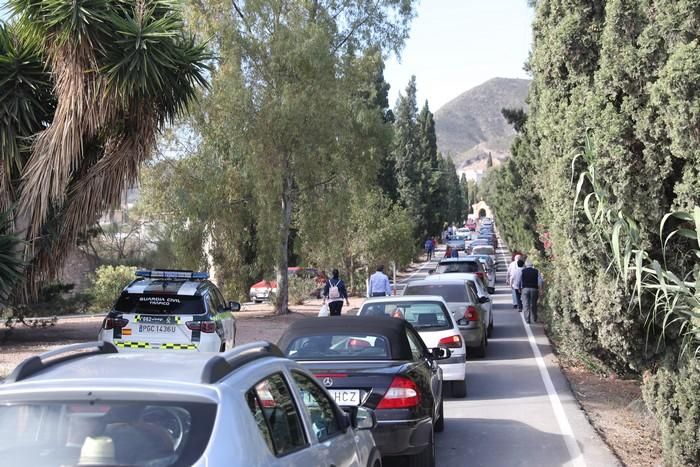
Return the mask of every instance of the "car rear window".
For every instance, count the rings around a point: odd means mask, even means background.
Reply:
[[[216,404],[195,403],[126,401],[73,401],[0,404],[0,458],[3,464],[29,467],[91,465],[120,466],[148,465],[153,466],[190,466],[200,458],[209,442],[216,413]]]
[[[373,316],[389,316],[397,318],[402,318],[412,324],[414,328],[420,331],[435,331],[444,330],[452,328],[452,324],[447,311],[441,303],[437,302],[410,302],[406,301],[388,302],[370,303],[363,305],[359,313],[360,315]]]
[[[285,352],[288,357],[297,360],[312,360],[316,359],[331,360],[384,360],[391,359],[390,342],[385,336],[377,335],[335,333],[331,334],[310,335],[299,337],[291,341]]]
[[[462,302],[468,302],[466,288],[464,284],[450,284],[434,283],[436,284],[412,285],[408,285],[403,295],[434,295],[441,296],[447,303]]]
[[[114,307],[115,311],[123,313],[169,315],[196,315],[205,313],[204,302],[201,297],[197,296],[178,295],[168,294],[135,294],[123,293],[117,301]]]
[[[442,274],[443,273],[474,273],[480,271],[479,265],[474,261],[462,261],[460,262],[447,262],[439,264],[436,269],[436,273]]]
[[[475,246],[473,249],[473,254],[483,254],[490,255],[494,254],[494,250],[493,247],[489,246]]]

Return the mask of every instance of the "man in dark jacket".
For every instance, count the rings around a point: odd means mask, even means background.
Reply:
[[[349,306],[349,301],[347,291],[344,282],[339,279],[339,271],[335,268],[332,272],[332,278],[326,282],[324,289],[323,295],[327,301],[329,309],[330,316],[340,316],[344,300]]]
[[[520,290],[521,297],[526,320],[528,324],[532,321],[537,322],[538,302],[539,296],[543,289],[544,284],[542,276],[538,270],[533,265],[532,261],[528,259],[525,263],[525,267],[521,272],[518,278],[515,287]]]

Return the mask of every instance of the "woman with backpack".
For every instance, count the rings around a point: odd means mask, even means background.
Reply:
[[[347,291],[344,282],[339,277],[339,272],[337,269],[333,269],[332,274],[332,278],[326,282],[323,295],[327,302],[331,316],[340,316],[343,305],[343,301],[349,305],[349,301]]]

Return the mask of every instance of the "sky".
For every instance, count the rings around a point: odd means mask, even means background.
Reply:
[[[390,104],[395,105],[399,90],[403,92],[412,74],[416,75],[419,108],[427,98],[432,112],[461,93],[494,77],[519,78],[529,78],[523,67],[528,56],[532,43],[531,24],[535,11],[527,5],[527,0],[419,0],[417,16],[412,22],[410,35],[401,54],[400,62],[393,54],[386,62],[385,79],[391,85]]]

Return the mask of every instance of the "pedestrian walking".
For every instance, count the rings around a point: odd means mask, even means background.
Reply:
[[[516,286],[521,292],[522,301],[526,322],[529,323],[538,321],[538,301],[540,293],[543,292],[544,282],[541,274],[533,265],[532,261],[528,259],[517,280]]]
[[[428,237],[425,242],[424,246],[426,253],[427,261],[431,261],[432,259],[434,248],[434,243],[432,239]]]
[[[511,287],[512,294],[513,308],[517,308],[520,313],[523,308],[520,289],[517,286],[521,274],[524,267],[524,262],[521,256],[516,256],[516,260],[508,266],[507,284]]]
[[[444,256],[444,258],[451,258],[452,256],[452,247],[448,245],[446,248]]]
[[[384,272],[384,266],[380,264],[377,268],[375,273],[370,276],[369,287],[368,291],[370,297],[385,296],[390,296],[392,293],[392,288],[388,276]]]
[[[325,285],[323,295],[329,307],[330,312],[330,316],[340,316],[344,301],[349,307],[349,301],[347,291],[344,282],[339,277],[339,272],[337,269],[333,269],[332,274],[332,278],[327,281]]]

